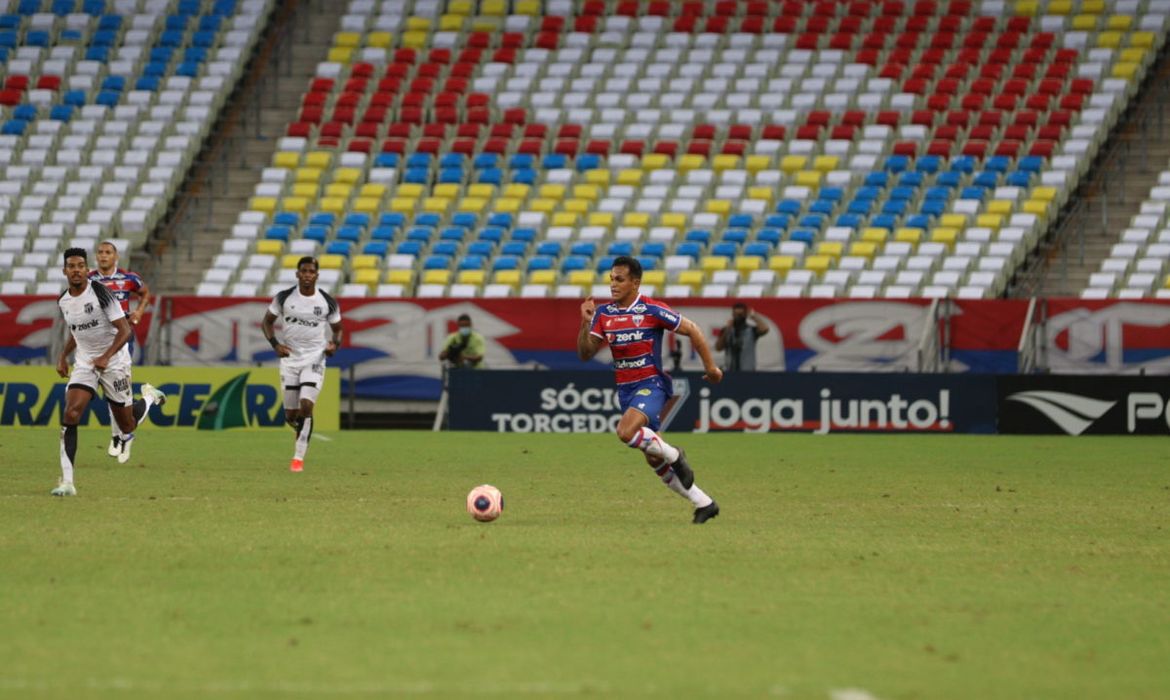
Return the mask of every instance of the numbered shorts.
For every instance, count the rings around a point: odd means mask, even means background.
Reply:
[[[302,399],[316,403],[324,380],[324,364],[313,364],[296,367],[286,367],[282,365],[280,370],[281,382],[284,389],[284,408],[289,411],[299,408]]]
[[[661,377],[656,376],[629,384],[619,385],[618,390],[619,404],[623,413],[632,408],[646,415],[648,419],[648,427],[656,432],[659,428],[662,410],[666,402],[672,396],[672,391]]]
[[[119,367],[110,367],[100,372],[91,366],[85,366],[75,365],[69,379],[68,387],[78,386],[87,389],[96,396],[99,386],[106,401],[112,406],[126,406],[133,403],[133,391],[131,383],[131,371],[129,366]]]

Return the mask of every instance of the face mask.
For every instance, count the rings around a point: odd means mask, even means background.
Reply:
[[[471,331],[471,327],[459,327],[459,334],[465,337],[470,335]]]
[[[743,329],[746,325],[746,318],[738,317],[734,319],[734,324],[735,328],[739,329]]]

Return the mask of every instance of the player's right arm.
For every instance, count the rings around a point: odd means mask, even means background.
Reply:
[[[76,340],[71,333],[68,333],[65,345],[59,357],[56,368],[59,375],[64,378],[69,376],[69,365],[68,358],[73,353],[76,348]]]
[[[596,306],[591,295],[581,304],[581,314],[580,327],[577,339],[577,348],[580,359],[589,360],[599,351],[603,338],[592,332],[596,310]]]
[[[278,357],[288,357],[291,353],[289,348],[276,339],[274,326],[277,316],[270,311],[267,311],[262,323],[263,334],[276,353]]]

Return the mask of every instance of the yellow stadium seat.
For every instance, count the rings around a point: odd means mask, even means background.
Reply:
[[[656,269],[654,270],[646,270],[643,272],[642,285],[653,285],[659,288],[666,284],[667,279],[666,270]],[[608,272],[606,272],[604,282],[600,283],[608,283]]]
[[[446,213],[450,206],[451,200],[445,197],[427,197],[423,203],[423,207],[424,211],[432,213]]]
[[[356,212],[373,214],[379,212],[382,208],[380,198],[358,197],[354,201],[352,209]]]
[[[444,197],[453,199],[460,196],[462,187],[458,184],[454,183],[441,183],[435,185],[432,190],[432,195],[435,196]]]
[[[314,182],[297,182],[292,185],[290,194],[295,197],[310,199],[315,200],[320,194],[320,188],[318,184]]]
[[[554,284],[557,280],[557,273],[555,270],[547,269],[543,269],[530,272],[528,282],[534,284]]]
[[[1112,77],[1132,80],[1136,77],[1140,68],[1140,64],[1124,62],[1115,63],[1110,72]]]
[[[930,231],[930,239],[932,242],[943,243],[949,247],[953,247],[958,237],[958,230],[953,228],[941,227],[936,227]]]
[[[580,214],[576,212],[557,212],[552,215],[551,222],[551,226],[570,227],[576,226],[580,218]]]
[[[490,199],[496,195],[496,185],[485,183],[477,183],[468,186],[467,191],[468,196],[477,198]]]
[[[529,202],[528,208],[532,211],[550,213],[556,209],[558,205],[558,200],[547,198],[535,198]]]
[[[341,183],[331,183],[325,187],[325,197],[338,198],[348,200],[352,193],[353,189],[352,185]]]
[[[649,170],[654,170],[663,169],[669,166],[670,160],[666,154],[658,153],[649,153],[644,156],[641,163],[643,168]]]
[[[277,200],[273,197],[267,197],[253,196],[249,201],[248,209],[263,212],[267,214],[271,214],[276,210]]]
[[[367,46],[374,48],[390,48],[392,45],[392,36],[390,32],[372,32],[367,35]]]
[[[725,216],[731,212],[732,204],[730,200],[711,199],[706,202],[704,209],[709,213],[713,213]]]
[[[353,256],[351,263],[351,268],[355,270],[377,268],[381,262],[381,258],[376,255],[370,255],[360,254]]]
[[[622,225],[631,227],[646,228],[650,225],[650,214],[643,212],[627,212],[622,219]]]
[[[756,173],[760,171],[770,169],[772,166],[773,159],[770,155],[756,154],[746,156],[745,163],[745,169],[752,173]]]
[[[740,156],[732,154],[718,154],[713,157],[712,162],[712,168],[717,172],[739,168],[740,164]]]
[[[957,228],[963,228],[967,225],[968,219],[968,215],[961,213],[953,213],[944,213],[939,219],[939,225],[944,227]]]
[[[610,228],[614,225],[615,217],[613,212],[591,212],[587,218],[587,225],[592,226],[600,226]]]
[[[285,269],[296,269],[299,261],[302,256],[301,254],[295,254],[292,253],[288,254],[284,254],[281,259],[281,267]]]
[[[381,198],[385,196],[388,190],[387,185],[380,183],[366,183],[359,188],[359,197],[366,198]]]
[[[831,257],[835,259],[840,257],[844,250],[844,244],[839,241],[822,241],[817,244],[815,249],[817,254]]]
[[[321,211],[330,213],[341,214],[346,211],[347,199],[339,197],[324,197],[319,202],[318,207]]]
[[[1097,36],[1097,47],[1104,48],[1119,48],[1121,44],[1122,33],[1114,31],[1102,31]]]
[[[862,229],[860,237],[862,241],[877,243],[882,243],[886,241],[889,235],[889,230],[881,227],[867,227]]]
[[[706,274],[701,270],[684,270],[679,272],[676,278],[677,284],[687,285],[696,288],[703,284],[706,280]]]
[[[1155,45],[1156,39],[1156,35],[1152,32],[1140,31],[1131,33],[1129,40],[1129,44],[1134,47],[1151,48]]]
[[[772,255],[768,261],[768,269],[778,272],[784,273],[794,268],[796,263],[796,257],[789,255]]]
[[[481,213],[486,209],[488,202],[488,198],[474,197],[465,197],[458,202],[457,207],[457,211],[461,212],[476,213]]]
[[[1081,5],[1081,11],[1086,13],[1103,14],[1106,8],[1104,0],[1082,0]]]
[[[426,46],[429,35],[427,31],[408,31],[402,34],[402,46],[406,48],[422,49]]]
[[[352,279],[355,283],[364,284],[368,286],[372,286],[377,284],[381,276],[381,270],[374,268],[356,269],[353,274]]]
[[[678,212],[668,212],[660,215],[660,225],[678,230],[680,230],[686,226],[688,220],[686,214]]]
[[[591,201],[574,198],[563,200],[562,205],[563,212],[572,213],[576,215],[587,213],[591,208]]]
[[[473,9],[474,4],[472,0],[448,0],[447,7],[447,12],[451,14],[466,15],[474,14]]]
[[[445,32],[463,32],[466,21],[466,17],[454,14],[445,14],[440,16],[439,21],[439,30]]]
[[[987,203],[986,213],[990,213],[1003,214],[1007,215],[1012,213],[1015,203],[1010,200],[993,200]]]
[[[796,173],[795,179],[796,185],[814,188],[819,187],[823,173],[815,170],[806,170]]]
[[[1112,15],[1107,18],[1106,24],[1106,28],[1110,30],[1121,31],[1128,31],[1133,26],[1133,17],[1129,15]]]
[[[503,196],[511,198],[522,199],[527,198],[530,192],[530,186],[523,183],[510,183],[503,189]]]
[[[409,286],[413,284],[415,276],[415,270],[411,269],[392,269],[387,271],[385,281],[391,284],[399,284]]]
[[[408,197],[395,197],[390,200],[389,207],[390,211],[401,213],[409,213],[414,211],[417,203],[417,199]]]
[[[894,236],[894,240],[901,242],[906,242],[916,244],[922,240],[923,230],[918,228],[903,227],[896,230]]]
[[[522,203],[519,199],[505,197],[506,198],[497,199],[493,206],[493,211],[499,213],[515,213],[520,210]]]
[[[482,15],[497,16],[503,16],[508,14],[508,4],[507,0],[481,0],[479,13]]]
[[[1015,7],[1014,14],[1021,16],[1036,16],[1038,12],[1038,4],[1037,0],[1017,0]]]
[[[542,0],[513,0],[513,13],[519,15],[524,15],[534,16],[542,14]]]
[[[280,255],[283,251],[283,241],[274,239],[272,240],[266,239],[257,241],[255,249],[256,253],[263,254]]]
[[[333,159],[333,154],[328,151],[311,151],[305,154],[304,162],[306,166],[325,169],[331,166]]]
[[[568,283],[577,285],[588,286],[593,284],[595,280],[595,275],[592,270],[584,269],[570,271],[568,277]]]
[[[1050,0],[1047,9],[1047,14],[1054,15],[1069,15],[1072,11],[1072,0]]]
[[[565,185],[557,183],[548,183],[541,185],[538,189],[538,195],[540,198],[553,199],[563,199],[566,190]]]
[[[696,154],[682,154],[677,160],[677,169],[683,173],[703,167],[706,161],[703,156]]]
[[[599,168],[586,171],[584,175],[586,183],[597,185],[608,185],[611,179],[611,171]]]
[[[1023,203],[1022,208],[1023,213],[1032,214],[1039,216],[1047,216],[1050,207],[1050,203],[1042,200],[1030,199]]]
[[[775,194],[775,190],[771,187],[767,186],[753,186],[748,189],[748,198],[771,202]]]
[[[329,49],[327,56],[327,60],[330,62],[348,64],[352,59],[354,49],[349,47],[334,47]]]
[[[436,284],[445,285],[450,283],[452,275],[451,270],[437,269],[423,270],[421,282],[424,284]]]
[[[1000,228],[1005,217],[1000,214],[981,214],[976,217],[976,224],[978,227],[989,228],[993,230],[997,230]]]
[[[522,278],[522,274],[520,270],[499,270],[493,273],[493,282],[499,284],[505,284],[513,286],[518,286]]]
[[[318,167],[299,167],[294,173],[294,182],[298,182],[319,183],[322,173],[322,169]]]
[[[456,282],[462,284],[483,285],[487,273],[483,270],[469,270],[460,270],[456,276]]]
[[[705,255],[700,258],[700,269],[707,272],[712,271],[729,269],[730,264],[730,260],[727,256],[711,255]]]
[[[762,267],[764,260],[758,256],[750,256],[740,255],[735,258],[734,263],[734,268],[741,273],[756,270]]]
[[[793,174],[802,170],[806,167],[808,160],[807,156],[797,155],[786,155],[781,160],[779,169],[786,173]]]
[[[636,168],[627,168],[619,171],[617,177],[618,184],[625,185],[631,185],[635,186],[641,184],[644,174],[643,170]]]
[[[1167,275],[1164,281],[1163,286],[1165,288],[1170,288],[1170,275]]]
[[[1098,27],[1100,19],[1099,15],[1089,14],[1077,14],[1072,17],[1070,24],[1071,29],[1077,31],[1095,31]]]
[[[840,157],[833,155],[822,155],[814,158],[813,165],[813,169],[821,173],[826,173],[831,171],[837,169],[840,161]]]
[[[287,211],[294,213],[305,213],[308,209],[310,199],[303,197],[294,197],[285,197],[281,202],[281,209]]]
[[[573,187],[572,192],[573,198],[591,201],[597,201],[600,197],[600,193],[599,189],[596,185],[588,184],[578,184]]]
[[[875,255],[877,248],[876,242],[871,241],[859,240],[850,244],[849,249],[849,255],[858,257],[871,258]]]
[[[423,185],[416,183],[405,183],[398,186],[397,196],[402,197],[422,198],[426,191]]]
[[[1140,64],[1144,63],[1148,52],[1145,48],[1136,48],[1132,47],[1121,50],[1118,57],[1120,63],[1129,63]]]
[[[347,256],[331,254],[326,254],[319,256],[318,261],[321,269],[343,269],[345,265],[346,257]]]
[[[834,258],[828,255],[810,255],[804,258],[804,268],[813,271],[819,275],[822,274],[832,267]]]
[[[334,35],[333,45],[339,47],[344,47],[355,48],[360,46],[361,35],[356,32],[339,32]]]
[[[301,159],[301,154],[296,152],[282,151],[274,154],[272,163],[274,167],[289,169],[293,169],[299,166]]]
[[[407,31],[428,31],[431,27],[431,23],[429,19],[425,17],[415,16],[407,17],[406,27]]]

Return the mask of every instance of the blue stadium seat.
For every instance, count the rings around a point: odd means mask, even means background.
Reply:
[[[730,228],[750,228],[754,223],[754,217],[750,214],[739,213],[728,216],[727,225]]]
[[[423,270],[443,270],[450,269],[451,263],[451,257],[444,255],[428,255],[423,262]]]
[[[481,240],[496,243],[500,242],[504,239],[505,235],[504,229],[496,226],[489,226],[479,230],[478,239]]]
[[[161,33],[158,41],[160,46],[171,48],[181,47],[184,42],[184,31],[166,30]]]
[[[688,256],[696,260],[703,254],[704,245],[696,241],[684,241],[677,246],[675,250],[675,254]]]
[[[535,183],[537,179],[537,172],[533,169],[514,170],[512,176],[512,182],[522,184],[526,184],[531,185]]]
[[[374,228],[371,234],[371,240],[376,241],[393,241],[396,237],[398,231],[398,227],[390,226],[379,226]]]
[[[518,228],[513,231],[511,235],[511,240],[517,240],[531,242],[536,239],[536,233],[535,229],[529,228]]]
[[[803,243],[807,246],[811,246],[816,239],[816,233],[817,232],[805,229],[795,229],[790,233],[789,240]]]
[[[167,74],[169,64],[160,62],[150,62],[143,69],[143,74],[148,77],[161,78]]]
[[[15,119],[27,121],[35,121],[38,117],[39,110],[37,106],[30,104],[22,104],[15,107],[12,114]]]
[[[481,153],[476,156],[473,161],[473,167],[477,169],[498,168],[500,159],[497,153]],[[462,158],[462,154],[454,154],[458,155]]]
[[[420,184],[429,184],[429,168],[410,168],[408,167],[404,173],[403,180],[405,183]]]
[[[711,240],[711,233],[709,230],[701,229],[693,229],[686,232],[684,239],[685,241],[694,242],[698,242],[705,246]]]
[[[812,214],[822,215],[828,217],[836,210],[836,205],[832,200],[819,199],[811,203],[808,210]]]
[[[522,241],[508,241],[502,245],[500,251],[501,255],[517,256],[522,257],[527,256],[528,252],[529,244]]]
[[[198,26],[199,31],[213,32],[218,32],[220,29],[222,21],[222,16],[213,14],[214,15],[206,15],[201,17]]]
[[[265,239],[272,240],[288,241],[291,236],[291,230],[289,226],[285,225],[272,225],[267,228],[265,232]]]
[[[123,21],[123,16],[116,14],[107,14],[100,17],[98,21],[98,30],[103,31],[116,31],[121,28]]]
[[[464,175],[462,168],[444,168],[439,171],[438,183],[457,184],[463,183]]]
[[[495,244],[490,241],[480,240],[471,242],[467,247],[466,252],[469,255],[488,257],[493,256],[495,249]]]
[[[535,164],[535,157],[531,154],[516,154],[509,161],[509,168],[513,170],[523,170],[532,169]]]
[[[414,226],[407,231],[406,240],[418,241],[426,243],[430,242],[433,232],[432,228],[424,226]]]
[[[594,269],[598,272],[606,272],[612,269],[615,258],[614,256],[603,256],[598,259]]]
[[[48,32],[41,30],[31,30],[26,33],[24,42],[26,46],[44,48],[50,46],[51,42],[51,38]]]
[[[419,226],[428,226],[432,228],[437,228],[441,222],[441,216],[436,213],[427,212],[416,216],[414,223]]]
[[[355,242],[360,240],[363,232],[361,228],[356,226],[344,226],[339,227],[336,234],[336,239],[341,240]]]
[[[313,240],[323,243],[329,238],[329,231],[328,227],[320,225],[313,225],[311,224],[305,228],[302,234],[304,239]]]
[[[786,229],[790,226],[790,217],[785,214],[770,214],[765,218],[764,227]]]
[[[913,228],[928,229],[932,227],[932,216],[925,213],[918,214],[913,214],[906,217],[902,225]]]
[[[460,270],[482,270],[485,266],[485,257],[481,255],[469,254],[460,259],[457,267]]]
[[[99,16],[105,13],[106,9],[106,4],[105,0],[83,0],[82,12],[94,16]]]
[[[871,224],[874,227],[890,229],[891,230],[895,229],[898,225],[899,216],[891,213],[883,213],[873,217]]]
[[[364,245],[361,252],[366,255],[375,255],[380,257],[384,257],[388,254],[389,248],[389,243],[384,240],[372,240]]]
[[[924,183],[924,177],[922,173],[917,171],[906,171],[899,176],[898,181],[898,187],[918,188]]]
[[[458,242],[450,241],[440,241],[433,246],[431,251],[432,255],[441,255],[449,258],[453,258],[459,253],[460,245]]]
[[[472,212],[456,212],[451,218],[451,225],[469,229],[475,227],[478,222],[478,216]]]
[[[505,212],[497,212],[490,215],[487,222],[487,226],[499,227],[506,229],[512,228],[513,220],[513,215]]]
[[[616,241],[614,242],[610,243],[605,254],[615,256],[628,256],[633,255],[633,244],[628,241]]]
[[[144,76],[137,79],[135,83],[135,89],[154,92],[158,92],[161,82],[160,78],[156,76]]]
[[[168,15],[165,20],[164,26],[165,30],[180,31],[185,31],[188,23],[189,17],[185,15]]]
[[[476,181],[481,184],[501,185],[503,181],[503,171],[497,168],[488,168],[477,171],[476,176]]]
[[[910,166],[910,159],[908,156],[900,155],[892,155],[887,158],[884,168],[887,172],[898,173],[905,171]]]
[[[54,105],[50,111],[50,119],[57,121],[67,122],[71,121],[75,107],[68,105]]]
[[[805,228],[819,229],[823,227],[826,217],[820,214],[810,214],[800,217],[798,225]]]
[[[936,200],[927,200],[923,202],[920,209],[923,215],[930,217],[935,217],[943,215],[947,212],[948,205],[947,201],[935,199]]]
[[[943,160],[940,156],[934,155],[928,155],[920,157],[916,164],[916,171],[922,173],[933,174],[938,172],[942,165]]]
[[[745,245],[742,252],[743,256],[762,257],[767,258],[772,254],[773,247],[763,242],[753,242]]]
[[[576,162],[576,168],[579,172],[583,172],[590,170],[601,168],[602,162],[600,156],[596,154],[584,154],[579,157]]]
[[[774,228],[762,228],[757,232],[755,241],[764,243],[773,247],[779,244],[782,239],[782,230]]]
[[[721,240],[738,244],[742,244],[748,239],[749,233],[748,229],[744,228],[729,228],[723,232]]]
[[[1021,187],[1031,187],[1032,173],[1028,171],[1019,170],[1008,175],[1004,183],[1010,186]]]
[[[562,251],[561,244],[557,241],[543,241],[537,246],[536,253],[539,256],[559,257]]]
[[[63,17],[74,12],[76,7],[76,3],[75,0],[53,0],[51,7],[51,12],[59,17]]]
[[[864,186],[884,188],[888,185],[889,179],[888,173],[882,172],[869,172],[866,176],[863,182]]]
[[[405,225],[406,221],[405,215],[400,212],[391,212],[389,213],[383,213],[379,218],[379,226],[389,226],[397,228],[401,228]]]
[[[541,166],[544,170],[555,169],[563,169],[567,164],[567,157],[563,154],[548,154],[542,159]]]
[[[332,255],[339,255],[349,257],[352,247],[352,243],[349,241],[333,241],[326,246],[325,253]]]
[[[951,171],[956,172],[973,173],[979,161],[974,157],[970,156],[959,156],[951,161]]]
[[[656,269],[660,261],[658,258],[651,256],[644,256],[640,255],[635,257],[636,259],[642,267],[644,271]],[[612,268],[612,257],[607,257],[607,259],[610,263],[609,268]]]
[[[179,64],[175,71],[176,75],[192,78],[196,78],[199,77],[200,71],[200,63],[185,61]]]
[[[589,241],[581,241],[573,244],[570,249],[570,255],[577,256],[582,256],[591,258],[596,255],[596,243]]]
[[[353,226],[360,227],[363,231],[371,224],[371,216],[367,213],[354,212],[346,215],[343,221],[343,225],[348,226]]]
[[[492,270],[515,270],[521,268],[521,256],[507,255],[502,255],[492,260]]]
[[[652,257],[661,258],[665,256],[666,252],[666,247],[665,243],[658,241],[651,241],[643,244],[638,254],[643,257]],[[611,247],[609,254],[616,254]]]
[[[379,153],[374,159],[374,166],[378,168],[397,168],[399,161],[399,155],[395,153]]]
[[[440,233],[440,240],[445,240],[462,242],[466,234],[466,229],[461,227],[449,226],[442,229]]]
[[[542,270],[553,269],[555,266],[555,258],[548,256],[538,255],[528,260],[528,270]]]
[[[328,212],[318,212],[311,215],[308,223],[311,225],[324,226],[332,228],[336,222],[336,215]]]
[[[420,255],[423,248],[426,244],[424,242],[416,240],[406,240],[399,244],[394,252],[397,254],[411,255],[416,257]]]
[[[890,190],[889,199],[893,201],[907,201],[911,200],[915,197],[917,192],[915,188],[902,186],[896,186]]]
[[[579,256],[569,255],[562,260],[561,267],[562,272],[567,272],[577,270],[588,269],[590,264],[591,259],[585,256]]]
[[[406,158],[406,168],[425,168],[429,169],[431,165],[432,157],[430,153],[413,153]]]
[[[847,213],[838,216],[835,222],[835,226],[857,229],[863,225],[864,221],[864,217],[854,214]]]
[[[735,257],[739,251],[739,246],[737,243],[726,241],[722,241],[713,245],[710,250],[710,254],[715,256],[730,257]]]

